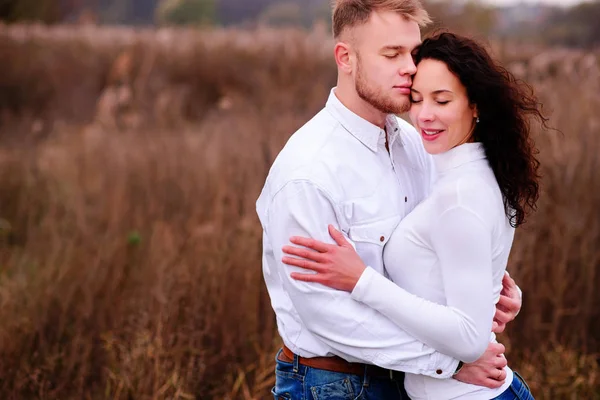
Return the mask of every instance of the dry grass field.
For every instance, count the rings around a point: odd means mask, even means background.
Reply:
[[[279,343],[260,268],[261,232],[253,207],[270,164],[291,133],[321,108],[336,77],[325,36],[294,31],[150,31],[121,28],[0,26],[0,327],[0,399],[267,399],[272,385],[273,354]],[[537,132],[543,167],[543,193],[537,214],[518,232],[509,268],[524,292],[524,309],[501,339],[507,344],[509,363],[526,377],[538,399],[600,399],[600,149],[600,54],[494,43],[494,51],[511,69],[534,85],[554,126],[561,132]]]

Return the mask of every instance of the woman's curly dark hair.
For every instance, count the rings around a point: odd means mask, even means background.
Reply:
[[[516,227],[524,223],[527,215],[536,209],[536,205],[539,195],[539,162],[536,157],[538,152],[531,137],[530,117],[537,118],[545,129],[548,119],[543,116],[540,110],[541,106],[534,94],[531,86],[515,78],[509,71],[493,60],[484,47],[472,39],[447,32],[442,32],[425,39],[415,52],[414,56],[417,66],[423,59],[433,59],[445,63],[449,70],[457,76],[466,89],[469,101],[477,107],[480,121],[473,132],[474,140],[483,144],[488,161],[494,173],[504,198],[505,212],[512,226]]]

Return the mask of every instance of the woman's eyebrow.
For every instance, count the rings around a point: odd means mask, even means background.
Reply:
[[[450,90],[446,89],[439,89],[441,90],[437,90],[431,93],[435,94],[448,93],[454,93]]]
[[[454,93],[450,90],[446,89],[438,89],[440,90],[433,91],[432,94],[437,95],[435,94],[448,93]],[[415,93],[419,94],[421,93],[417,90],[413,88],[411,88],[411,91]]]

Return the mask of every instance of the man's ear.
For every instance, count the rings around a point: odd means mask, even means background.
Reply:
[[[337,42],[334,48],[334,54],[335,60],[339,70],[347,74],[351,74],[353,71],[351,48],[349,44],[341,41]]]

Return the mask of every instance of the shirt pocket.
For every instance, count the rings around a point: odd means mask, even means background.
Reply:
[[[351,240],[357,244],[362,243],[368,243],[377,245],[383,247],[387,242],[400,221],[402,217],[396,216],[366,223],[360,223],[350,226],[348,235]]]

